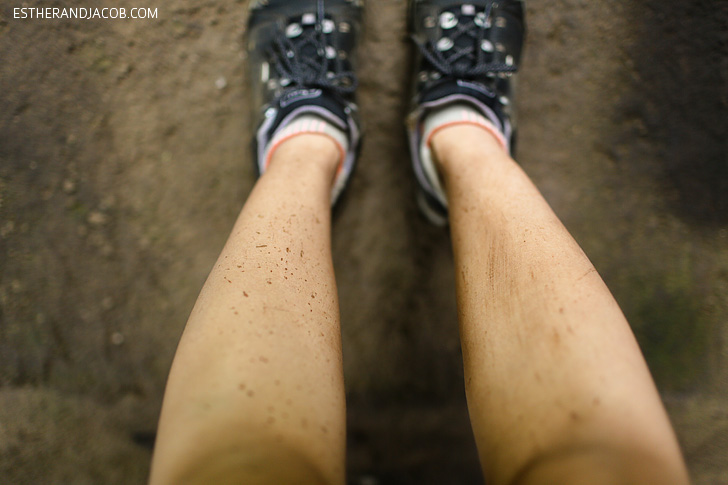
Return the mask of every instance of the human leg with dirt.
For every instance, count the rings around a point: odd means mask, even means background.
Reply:
[[[485,0],[466,3],[426,0],[412,3],[412,27],[417,46],[414,103],[408,123],[422,210],[435,223],[449,222],[455,256],[458,307],[469,411],[487,483],[687,483],[687,475],[673,431],[629,325],[595,269],[523,171],[510,156],[514,137],[512,77],[519,65],[524,29],[522,2]],[[262,173],[200,295],[181,340],[167,386],[152,470],[151,483],[344,483],[345,409],[337,296],[330,250],[330,209],[350,175],[360,137],[353,93],[356,86],[354,54],[360,22],[360,7],[349,1],[272,1],[255,3],[250,22],[250,61],[262,116],[257,132],[257,168]]]

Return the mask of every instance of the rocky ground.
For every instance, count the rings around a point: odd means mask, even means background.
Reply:
[[[200,288],[254,180],[250,152],[244,42],[246,1],[176,0],[143,2],[88,0],[86,7],[158,7],[158,20],[14,20],[12,2],[0,5],[0,476],[3,483],[143,483],[146,478],[165,379],[178,338]],[[528,3],[529,35],[520,86],[519,160],[593,260],[632,323],[668,407],[696,484],[728,483],[728,151],[728,3],[724,0],[535,0]],[[480,483],[478,467],[464,402],[448,233],[430,226],[417,214],[401,119],[406,109],[409,62],[404,0],[368,0],[360,101],[368,133],[356,177],[333,230],[334,254],[340,292],[349,404],[350,482],[364,484]]]

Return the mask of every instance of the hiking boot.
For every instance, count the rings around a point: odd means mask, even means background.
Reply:
[[[454,2],[450,0],[410,0],[410,26],[417,49],[415,54],[412,107],[407,122],[408,135],[413,165],[419,186],[418,202],[423,212],[434,224],[447,223],[447,200],[430,152],[428,140],[424,140],[426,117],[449,105],[468,106],[471,121],[451,121],[479,124],[492,132],[508,151],[513,151],[515,139],[514,99],[515,77],[520,62],[525,32],[523,0],[477,0],[466,2]]]
[[[307,123],[305,132],[319,132],[326,134],[339,133],[343,150],[342,159],[332,190],[332,205],[336,201],[346,185],[355,163],[360,141],[360,126],[355,96],[357,86],[355,53],[361,29],[362,4],[360,0],[255,0],[251,2],[248,26],[248,59],[255,131],[253,143],[255,164],[258,176],[264,172],[269,161],[271,140],[279,140],[286,128],[302,116],[324,121]]]

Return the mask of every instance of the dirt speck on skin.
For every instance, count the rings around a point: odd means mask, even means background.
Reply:
[[[249,126],[243,41],[247,2],[198,4],[187,0],[168,0],[155,20],[102,21],[13,19],[12,5],[0,6],[0,276],[0,422],[8,424],[0,439],[0,475],[9,483],[145,483],[167,373],[184,324],[255,179],[249,148]],[[594,0],[543,0],[528,2],[529,28],[524,67],[519,77],[517,158],[589,256],[617,299],[633,327],[670,412],[696,484],[724,483],[728,469],[724,454],[728,438],[726,342],[728,338],[728,182],[727,164],[728,4],[711,0]],[[465,403],[455,307],[453,262],[448,231],[428,225],[417,211],[402,122],[408,102],[409,59],[404,0],[367,3],[367,37],[361,50],[360,107],[367,134],[355,177],[334,216],[332,245],[340,300],[348,402],[348,475],[352,484],[371,476],[381,484],[482,483]],[[135,7],[129,0],[119,0],[114,7]]]

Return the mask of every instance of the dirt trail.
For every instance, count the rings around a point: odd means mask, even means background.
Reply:
[[[158,20],[14,20],[12,4],[0,6],[0,475],[8,483],[144,483],[166,374],[186,317],[254,180],[249,145],[243,42],[247,2],[172,0],[157,4]],[[529,35],[519,94],[520,133],[518,158],[605,278],[634,327],[673,418],[697,484],[728,483],[725,451],[728,438],[726,341],[728,329],[728,1],[633,0],[625,1],[542,0],[529,2]],[[367,34],[363,50],[360,101],[367,134],[358,170],[334,229],[333,243],[340,295],[349,404],[350,483],[480,483],[478,467],[464,402],[448,233],[428,225],[417,213],[401,118],[406,110],[410,46],[405,35],[405,1],[368,1]],[[87,6],[137,7],[139,2],[92,0]]]

